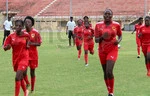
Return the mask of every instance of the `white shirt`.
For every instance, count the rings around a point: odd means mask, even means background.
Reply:
[[[12,21],[5,20],[4,24],[3,25],[5,26],[5,30],[10,31],[11,30],[12,22]]]
[[[69,30],[73,31],[76,25],[74,21],[70,22],[72,21],[68,21],[66,26],[68,26],[68,30]]]

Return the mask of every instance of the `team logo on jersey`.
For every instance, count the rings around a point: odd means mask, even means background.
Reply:
[[[112,26],[112,30],[115,31],[116,31],[116,27],[114,26]]]
[[[35,34],[31,34],[31,37],[34,38],[35,36]]]

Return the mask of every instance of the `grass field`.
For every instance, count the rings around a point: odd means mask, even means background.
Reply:
[[[95,46],[95,53],[93,56],[89,54],[89,66],[87,67],[84,66],[83,51],[80,62],[77,59],[77,52],[75,47],[68,47],[68,41],[67,36],[63,33],[41,33],[43,41],[42,45],[39,48],[39,66],[36,70],[37,80],[35,88],[35,93],[28,96],[107,96],[107,91],[104,82],[102,69],[99,62],[97,51],[97,43]],[[137,54],[136,49],[135,38],[135,34],[133,35],[127,32],[123,32],[123,39],[121,43],[121,48],[119,51],[119,56],[114,69],[115,81],[115,96],[150,96],[150,77],[146,77],[146,67],[145,69],[143,54],[141,54],[141,58],[139,59],[136,58]],[[11,51],[4,52],[1,46],[0,51],[0,96],[13,96],[14,92],[14,80],[15,74],[12,67],[11,60]],[[2,42],[3,35],[2,31],[0,34]],[[23,96],[22,89],[20,96]]]

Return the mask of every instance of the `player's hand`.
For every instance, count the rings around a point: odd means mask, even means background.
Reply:
[[[102,36],[103,39],[107,39],[109,35],[108,32],[105,32]]]
[[[139,39],[142,35],[142,33],[139,33],[138,35]]]
[[[66,35],[68,35],[68,32],[66,30]]]
[[[114,45],[118,45],[119,43],[117,39],[114,43]]]
[[[10,49],[11,47],[11,45],[9,44],[5,46],[4,45],[4,49],[5,51]]]
[[[83,40],[83,38],[81,37],[77,37],[80,39],[78,40]]]

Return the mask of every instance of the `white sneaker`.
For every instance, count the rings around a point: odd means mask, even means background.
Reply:
[[[77,59],[80,60],[80,58]]]
[[[85,66],[88,66],[90,64],[85,64]]]

